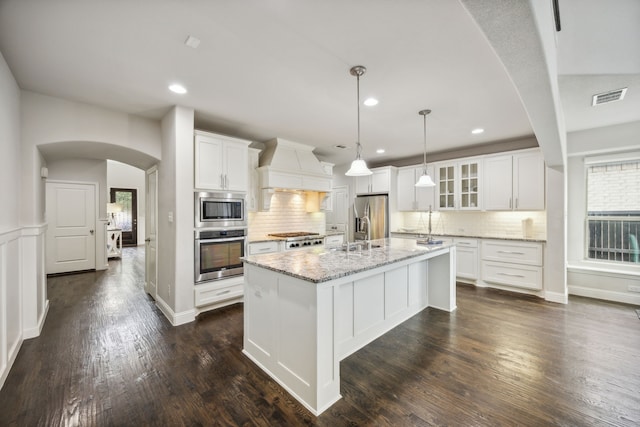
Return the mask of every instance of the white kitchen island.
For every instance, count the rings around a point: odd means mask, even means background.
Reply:
[[[378,247],[352,252],[322,248],[249,256],[245,258],[244,272],[245,284],[244,311],[244,353],[313,413],[317,416],[340,399],[340,361],[427,307],[432,307],[450,312],[456,309],[455,288],[455,246],[445,245],[419,246],[412,240],[390,238],[372,241]]]

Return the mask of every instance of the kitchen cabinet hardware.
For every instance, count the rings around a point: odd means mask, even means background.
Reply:
[[[513,274],[501,272],[499,272],[496,274],[510,277],[514,277],[523,278],[526,276],[518,274]]]
[[[509,251],[499,250],[496,252],[504,254],[526,255],[525,254],[524,252],[513,251]]]

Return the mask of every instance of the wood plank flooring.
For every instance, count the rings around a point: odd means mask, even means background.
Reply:
[[[243,310],[240,304],[202,315],[196,322],[173,328],[144,292],[144,250],[125,247],[122,260],[111,260],[109,270],[48,278],[50,309],[41,337],[25,341],[0,394],[0,426],[212,426],[304,426],[425,426],[432,425],[475,426],[541,426],[545,425],[588,426],[599,425],[640,426],[640,322],[632,306],[571,296],[568,305],[548,303],[534,297],[458,285],[458,310],[451,314],[429,308],[341,362],[341,400],[320,416],[315,418],[242,354]]]

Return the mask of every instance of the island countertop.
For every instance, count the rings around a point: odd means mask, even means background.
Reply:
[[[413,240],[397,238],[388,238],[371,241],[374,248],[348,252],[334,248],[313,248],[309,249],[247,256],[243,259],[245,263],[261,267],[317,284],[400,261],[424,255],[428,253],[440,251],[451,246],[450,244],[426,245],[419,245]]]

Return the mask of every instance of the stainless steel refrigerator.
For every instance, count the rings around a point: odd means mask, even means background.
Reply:
[[[354,240],[380,239],[389,237],[389,219],[388,195],[372,195],[370,196],[357,196],[354,201],[354,215],[355,219],[354,236]]]

